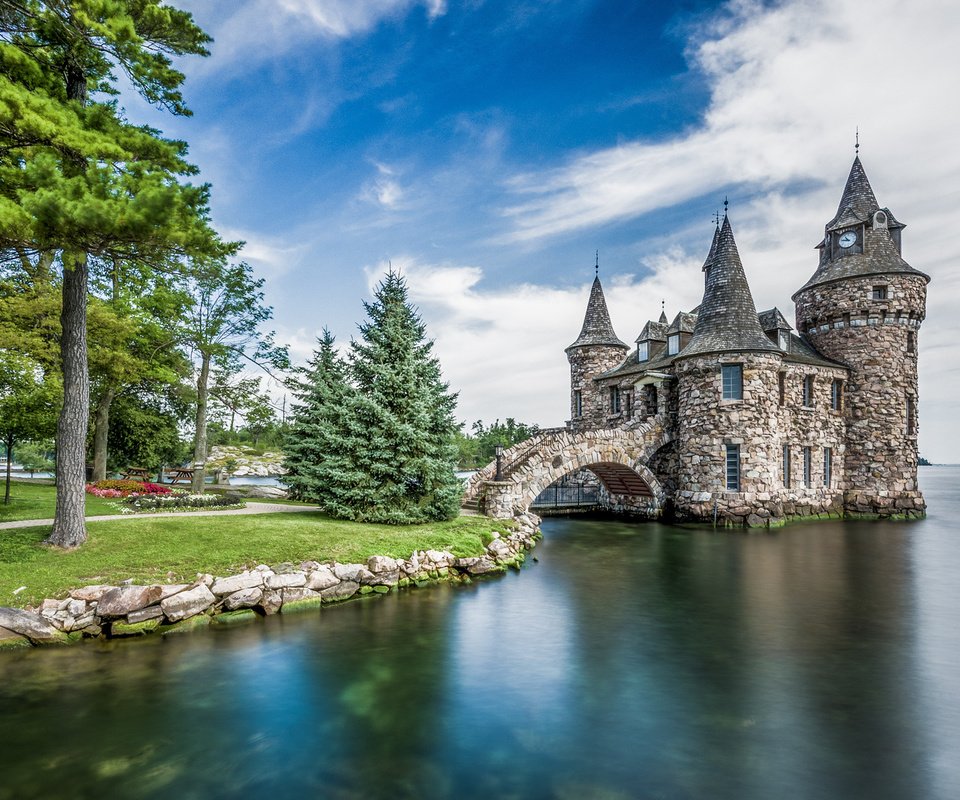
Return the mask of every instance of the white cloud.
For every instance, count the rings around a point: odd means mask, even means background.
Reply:
[[[190,69],[194,73],[220,70],[228,66],[244,66],[280,57],[308,41],[319,40],[335,41],[367,32],[385,19],[399,16],[418,6],[424,7],[430,20],[446,13],[446,0],[234,0],[229,5],[233,13],[220,13],[208,23],[209,4],[195,0],[189,0],[180,4],[194,13],[213,35],[212,59]]]

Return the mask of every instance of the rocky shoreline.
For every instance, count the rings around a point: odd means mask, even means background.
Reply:
[[[274,614],[318,609],[325,604],[443,581],[466,582],[477,576],[501,573],[511,566],[519,567],[540,536],[540,518],[527,512],[514,517],[514,531],[504,536],[495,532],[483,556],[458,557],[449,552],[433,550],[415,551],[407,560],[375,555],[368,558],[366,564],[306,561],[299,564],[263,565],[225,578],[199,573],[194,583],[169,585],[92,585],[70,591],[66,599],[45,599],[36,610],[0,607],[0,649],[76,642],[88,639],[116,638],[187,631],[208,624],[230,625]]]

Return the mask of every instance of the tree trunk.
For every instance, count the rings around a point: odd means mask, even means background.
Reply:
[[[94,414],[94,449],[92,481],[106,480],[106,473],[108,449],[109,415],[112,402],[116,394],[116,386],[106,386],[100,396]]]
[[[57,426],[56,514],[53,529],[47,542],[65,548],[76,547],[86,541],[87,535],[84,520],[85,463],[89,408],[89,385],[87,355],[86,312],[88,274],[86,253],[63,251],[62,258],[64,262],[61,348],[64,400]]]
[[[10,501],[11,475],[11,464],[13,440],[12,435],[8,435],[6,442],[6,466],[5,487],[4,504],[7,505]]]
[[[192,492],[197,493],[202,493],[204,485],[206,460],[207,456],[207,415],[208,385],[210,370],[210,355],[205,353],[201,357],[201,367],[197,382],[197,406],[196,415],[194,460],[193,467],[195,471],[192,483]]]

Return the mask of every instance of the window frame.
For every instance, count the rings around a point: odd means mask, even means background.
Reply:
[[[619,386],[611,386],[609,395],[610,397],[610,413],[615,414],[620,413],[621,407],[621,399]]]
[[[782,450],[782,464],[781,464],[783,484],[785,488],[790,488],[791,484],[791,475],[792,461],[790,445],[788,444],[784,444]]]
[[[644,362],[649,360],[650,342],[648,341],[643,341],[638,343],[638,362]]]
[[[574,389],[574,418],[579,418],[583,416],[583,397],[581,389]]]
[[[832,463],[833,447],[824,447],[823,450],[824,457],[823,462],[824,466],[823,473],[823,486],[827,488],[832,488]]]
[[[843,410],[843,380],[841,379],[833,378],[831,385],[831,410],[839,412]]]
[[[680,333],[675,333],[673,334],[669,334],[667,338],[667,355],[677,355],[680,351]]]
[[[885,301],[889,299],[889,285],[873,285],[871,288],[871,300],[878,301]]]
[[[814,408],[815,382],[815,376],[811,374],[804,375],[802,386],[802,406],[805,408]]]
[[[804,488],[812,488],[812,446],[803,446],[803,478]]]
[[[728,443],[724,445],[725,485],[727,491],[741,491],[741,446],[738,444],[732,444]]]
[[[730,363],[728,364],[721,364],[721,399],[728,402],[743,401],[743,367],[742,363]],[[731,377],[735,375],[735,380]],[[732,378],[728,382],[728,377]]]

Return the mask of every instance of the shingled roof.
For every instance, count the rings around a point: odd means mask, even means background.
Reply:
[[[619,347],[628,350],[629,346],[619,339],[613,330],[599,277],[596,277],[592,285],[582,328],[577,340],[565,349],[567,351],[579,347],[602,345]]]
[[[715,233],[711,252],[705,264],[706,284],[703,299],[698,311],[692,339],[679,354],[678,359],[700,354],[723,352],[770,351],[779,352],[779,348],[765,335],[760,326],[755,306],[739,255],[729,220],[725,215],[720,231]]]
[[[821,256],[821,262],[814,274],[792,297],[815,285],[845,278],[892,273],[912,273],[929,280],[929,276],[910,266],[902,257],[898,247],[890,233],[890,229],[903,229],[905,225],[896,220],[888,209],[880,207],[858,156],[854,161],[836,215],[825,227],[826,237],[817,248],[825,248],[830,232],[857,225],[865,225],[863,251],[833,257]],[[883,210],[888,220],[886,228],[873,225],[874,213]]]

